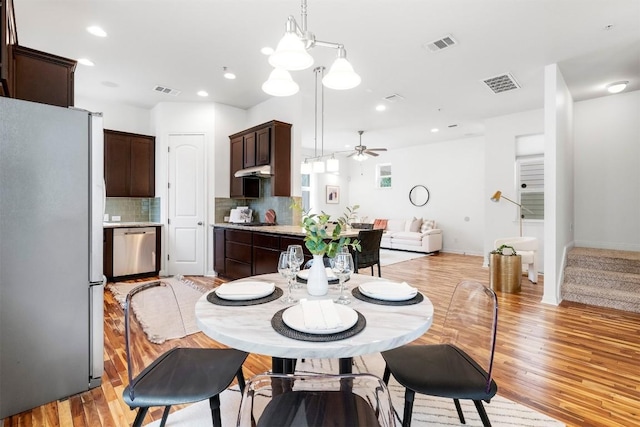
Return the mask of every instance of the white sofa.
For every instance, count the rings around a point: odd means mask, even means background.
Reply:
[[[437,228],[435,221],[412,218],[413,219],[400,219],[378,220],[374,223],[374,228],[384,228],[384,232],[381,243],[381,248],[394,249],[428,253],[438,253],[442,248],[442,230]]]

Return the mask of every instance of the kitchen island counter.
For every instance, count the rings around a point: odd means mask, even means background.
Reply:
[[[222,228],[242,230],[275,234],[305,237],[306,234],[301,226],[287,225],[247,225],[228,223],[218,223],[211,225],[214,228]],[[348,230],[340,234],[343,236],[348,237],[357,237],[359,230]]]
[[[103,222],[103,228],[125,228],[148,227],[162,227],[163,225],[162,223],[152,222]]]

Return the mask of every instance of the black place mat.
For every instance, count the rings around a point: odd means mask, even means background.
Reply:
[[[220,298],[216,295],[215,291],[211,292],[207,295],[207,300],[211,303],[216,305],[227,306],[248,306],[261,304],[270,302],[279,299],[283,294],[283,290],[276,286],[273,293],[264,297],[248,300],[229,300]]]
[[[420,303],[424,300],[424,296],[419,292],[412,298],[407,300],[401,301],[387,301],[369,297],[361,293],[358,287],[355,287],[351,292],[353,296],[357,299],[370,303],[381,305],[397,306],[412,305]]]
[[[298,340],[316,342],[325,342],[341,340],[351,337],[361,332],[366,327],[366,320],[360,312],[356,311],[358,319],[355,325],[344,331],[332,334],[314,334],[298,331],[286,325],[282,319],[282,314],[288,307],[278,311],[272,318],[271,323],[275,331],[286,337]]]
[[[307,284],[307,280],[296,275],[296,281],[299,283]],[[337,278],[333,279],[328,279],[328,284],[337,284],[339,283],[339,279]],[[349,280],[349,278],[348,277],[345,281],[345,282]]]

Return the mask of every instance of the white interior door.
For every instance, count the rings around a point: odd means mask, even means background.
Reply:
[[[169,134],[168,173],[169,185],[168,192],[169,206],[168,243],[168,273],[172,275],[203,275],[205,271],[205,229],[204,158],[204,134],[199,134]]]

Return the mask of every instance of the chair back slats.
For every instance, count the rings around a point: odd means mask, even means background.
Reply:
[[[490,387],[497,330],[498,307],[496,295],[492,290],[478,282],[464,281],[458,284],[452,296],[443,327],[443,331],[440,342],[450,344],[462,350],[475,360],[488,374],[487,379],[487,391]]]
[[[385,230],[379,229],[375,229],[371,230],[361,230],[358,234],[358,240],[360,241],[361,251],[354,251],[354,262],[356,265],[356,271],[361,268],[372,267],[372,266],[380,263],[380,247],[382,235]]]

